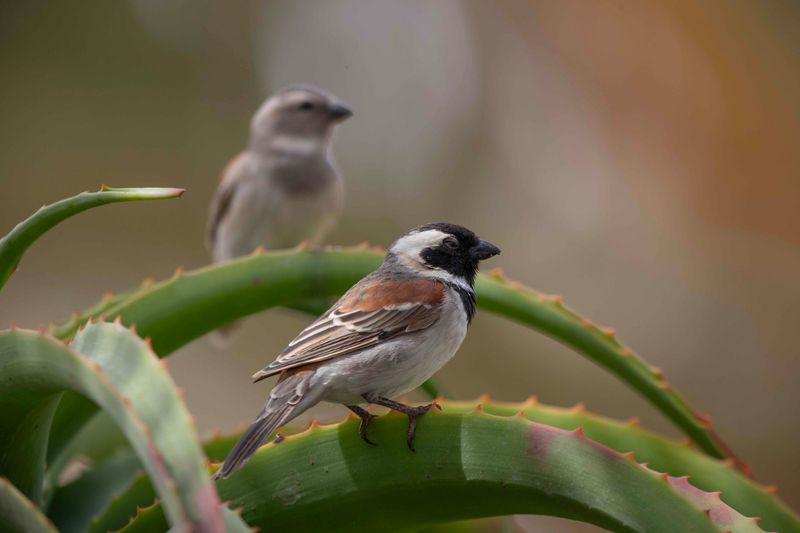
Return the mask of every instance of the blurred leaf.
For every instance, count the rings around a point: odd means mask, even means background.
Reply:
[[[62,221],[85,210],[110,203],[173,198],[182,195],[185,189],[167,188],[111,188],[104,185],[99,191],[81,193],[73,197],[61,200],[41,208],[26,220],[20,223],[8,234],[0,240],[0,289],[14,272],[22,256],[34,241]]]
[[[0,523],[3,527],[3,531],[7,533],[52,533],[56,530],[46,517],[38,510],[34,503],[29,500],[12,484],[6,478],[0,477]]]
[[[187,529],[197,527],[206,531],[221,531],[223,527],[218,498],[206,471],[204,459],[189,416],[170,377],[143,341],[121,325],[103,323],[89,325],[75,337],[70,348],[40,333],[18,330],[0,332],[0,397],[31,397],[56,394],[68,388],[89,398],[112,416],[124,432],[151,478],[173,524]],[[0,412],[2,419],[23,419],[31,414],[29,407],[19,402],[13,410]]]
[[[26,390],[13,387],[12,376],[0,375],[0,474],[8,479],[28,498],[38,505],[42,504],[43,482],[45,471],[45,458],[47,447],[49,426],[59,402],[60,392],[41,392],[34,390]],[[0,366],[10,348],[0,340]]]
[[[121,529],[133,519],[138,513],[138,509],[152,506],[155,501],[156,494],[148,477],[144,474],[139,474],[134,477],[125,488],[114,495],[109,504],[102,509],[97,515],[93,517],[87,528],[82,529],[90,533],[104,533]]]
[[[61,533],[85,532],[93,517],[102,511],[112,502],[113,496],[127,488],[141,465],[134,454],[124,453],[108,458],[95,464],[74,481],[58,489],[48,511],[48,515]]]

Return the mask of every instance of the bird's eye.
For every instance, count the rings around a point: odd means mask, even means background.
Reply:
[[[457,250],[459,246],[458,241],[454,238],[450,237],[448,237],[443,240],[443,246],[448,250],[452,251],[456,251]]]
[[[314,109],[314,107],[313,103],[307,101],[303,101],[305,102],[300,103],[298,107],[301,110],[305,111],[309,111]]]

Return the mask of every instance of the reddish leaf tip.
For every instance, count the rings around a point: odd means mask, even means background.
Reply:
[[[706,425],[710,425],[712,421],[711,416],[707,414],[695,413],[696,418],[703,424]]]
[[[538,402],[538,397],[534,395],[530,395],[523,403],[524,408],[535,406]]]
[[[491,277],[498,279],[502,279],[504,276],[504,270],[500,267],[495,267],[487,272],[487,274]]]

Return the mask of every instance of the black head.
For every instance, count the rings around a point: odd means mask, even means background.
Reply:
[[[418,265],[422,268],[443,274],[443,278],[452,277],[458,280],[462,280],[472,286],[478,270],[479,262],[499,254],[501,250],[494,245],[481,239],[470,230],[458,225],[446,223],[433,223],[416,227],[395,242],[389,251],[401,258],[406,258],[411,265]]]

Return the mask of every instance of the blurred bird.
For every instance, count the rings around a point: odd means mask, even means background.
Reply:
[[[470,230],[454,224],[435,223],[416,227],[393,243],[380,267],[357,283],[325,313],[300,333],[274,361],[253,376],[256,382],[276,374],[280,375],[265,406],[230,453],[213,478],[223,478],[244,465],[271,432],[321,401],[344,404],[361,419],[359,434],[365,442],[372,444],[367,435],[367,424],[374,416],[358,404],[369,403],[384,406],[409,416],[407,443],[412,452],[417,418],[427,412],[435,403],[414,407],[391,400],[416,388],[442,367],[456,352],[462,343],[475,310],[474,282],[479,262],[501,253],[496,246],[479,238]]]
[[[334,224],[342,208],[344,193],[343,179],[333,164],[331,139],[334,126],[352,115],[351,110],[333,96],[319,89],[307,86],[295,86],[283,90],[266,100],[251,120],[249,143],[247,148],[231,160],[225,168],[210,207],[207,230],[207,241],[215,263],[253,252],[259,246],[274,249],[290,248],[306,241],[313,246],[321,243]],[[216,340],[224,342],[227,333],[236,327],[232,324],[221,330]]]

